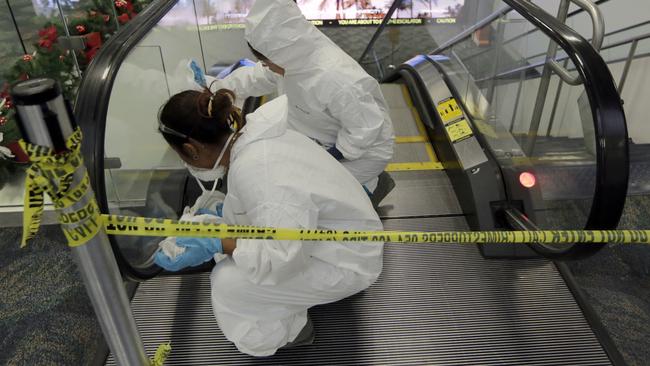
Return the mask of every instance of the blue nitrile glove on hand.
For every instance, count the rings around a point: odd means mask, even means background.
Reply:
[[[193,78],[195,83],[201,86],[206,88],[208,87],[204,72],[195,60],[191,60],[188,64],[188,66],[192,72],[193,74]]]
[[[154,257],[154,262],[159,266],[169,271],[178,271],[188,267],[197,266],[212,259],[215,253],[223,253],[223,249],[220,238],[200,238],[178,237],[175,243],[180,247],[186,248],[184,252],[173,259],[169,257],[160,250],[157,251]]]
[[[344,157],[342,153],[337,149],[335,145],[326,150],[328,151],[327,152],[331,154],[335,159],[339,161],[343,159],[344,159]]]
[[[196,214],[198,215],[207,214],[219,217],[223,217],[223,203],[220,203],[216,205],[215,210],[211,210],[206,208],[201,208],[197,210]]]

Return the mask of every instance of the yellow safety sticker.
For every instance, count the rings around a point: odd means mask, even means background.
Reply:
[[[462,119],[457,122],[450,124],[445,127],[449,136],[450,140],[454,143],[465,139],[472,136],[473,134],[468,122],[464,119]]]
[[[455,98],[452,97],[444,100],[438,103],[437,110],[444,124],[454,121],[459,118],[463,117],[463,113]]]
[[[306,229],[274,228],[191,222],[180,222],[176,220],[112,215],[102,215],[103,224],[107,233],[111,235],[197,237],[206,237],[239,239],[276,240],[322,241],[369,242],[420,243],[458,244],[494,243],[515,244],[543,243],[548,244],[597,243],[650,244],[650,230],[632,230],[606,231],[594,230],[572,231],[566,230],[524,231],[428,232],[361,231]]]

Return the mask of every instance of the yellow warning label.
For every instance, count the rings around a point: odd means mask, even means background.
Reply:
[[[451,122],[463,116],[463,113],[458,104],[454,98],[448,98],[438,103],[437,110],[444,124]]]
[[[457,122],[446,126],[447,132],[452,143],[465,139],[473,135],[473,134],[468,122],[464,119]]]

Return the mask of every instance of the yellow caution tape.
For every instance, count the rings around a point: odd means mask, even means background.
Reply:
[[[163,366],[165,362],[171,351],[171,347],[170,343],[165,343],[167,344],[161,344],[157,349],[154,355],[154,356],[149,358],[150,364],[150,366]]]
[[[20,146],[28,155],[32,164],[27,171],[23,220],[23,234],[21,247],[26,246],[28,240],[34,237],[39,230],[44,202],[44,192],[50,196],[59,215],[59,221],[70,246],[81,246],[98,233],[102,226],[100,212],[91,190],[89,178],[85,170],[80,152],[82,136],[81,132],[78,128],[66,142],[66,151],[59,153],[50,148],[31,144],[23,140],[19,141]]]
[[[66,143],[67,151],[58,154],[51,149],[20,141],[21,146],[27,153],[34,164],[27,170],[23,237],[22,246],[38,232],[44,201],[44,192],[50,196],[58,212],[61,225],[70,246],[77,246],[86,243],[103,228],[108,234],[117,235],[176,237],[203,237],[280,240],[418,243],[461,244],[492,243],[526,244],[531,243],[560,244],[585,243],[635,243],[650,244],[650,230],[592,231],[492,231],[470,232],[402,232],[380,231],[355,231],[277,228],[182,222],[176,220],[112,215],[102,215],[94,198],[80,152],[81,132],[77,129]]]
[[[562,230],[528,231],[423,232],[361,231],[273,228],[189,222],[180,222],[176,220],[112,215],[102,215],[102,221],[107,233],[113,235],[177,237],[206,237],[238,239],[322,241],[369,242],[460,244],[492,243],[523,244],[537,243],[550,244],[595,243],[629,243],[650,244],[650,230],[578,230],[574,231]]]

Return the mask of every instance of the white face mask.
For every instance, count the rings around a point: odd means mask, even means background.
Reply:
[[[212,189],[209,192],[213,193],[216,189],[218,183],[224,176],[226,171],[224,166],[219,165],[225,153],[228,148],[231,141],[236,134],[232,133],[227,140],[216,161],[212,169],[201,168],[193,166],[184,162],[183,163],[191,174],[196,180],[204,194],[209,191],[205,187],[201,181],[214,181]]]

